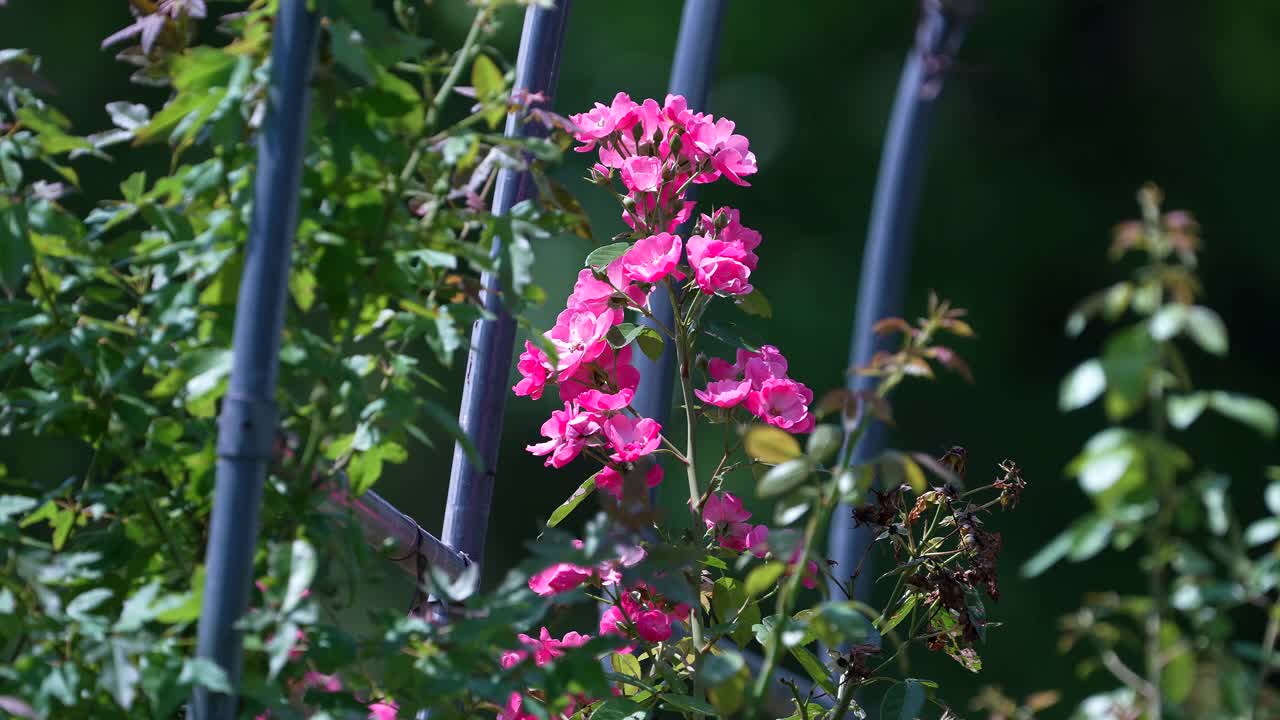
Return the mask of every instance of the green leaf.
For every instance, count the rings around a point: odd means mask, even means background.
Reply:
[[[630,243],[624,242],[618,242],[597,248],[587,255],[584,262],[584,266],[590,268],[604,268],[627,252],[630,248]]]
[[[729,680],[738,674],[746,666],[743,657],[737,652],[730,650],[723,650],[718,654],[709,654],[705,656],[698,669],[700,678],[707,687],[715,687]]]
[[[629,323],[622,323],[611,328],[607,336],[608,343],[615,349],[620,349],[634,342],[639,345],[642,352],[651,359],[656,360],[661,356],[665,344],[664,340],[657,330],[646,325],[636,325]]]
[[[491,105],[484,112],[485,118],[490,127],[496,127],[502,120],[506,113],[505,97],[506,93],[506,84],[502,73],[493,61],[487,55],[479,54],[473,64],[471,76],[473,85],[478,99],[483,103]]]
[[[747,295],[738,297],[736,301],[737,306],[744,312],[750,315],[758,316],[767,319],[772,318],[772,308],[770,303],[764,295],[757,289],[753,289],[753,291]]]
[[[904,621],[916,606],[919,599],[919,595],[915,593],[910,593],[903,601],[893,615],[886,619],[883,625],[879,630],[880,633],[888,633]]]
[[[203,687],[218,693],[230,693],[234,692],[225,671],[216,663],[206,658],[188,658],[183,661],[183,665],[178,681],[183,685]]]
[[[1272,405],[1263,400],[1245,395],[1220,391],[1210,392],[1209,407],[1224,416],[1246,425],[1268,437],[1275,437],[1278,422],[1277,411]]]
[[[788,460],[801,457],[803,453],[799,444],[793,435],[773,426],[765,425],[754,425],[746,433],[743,439],[744,449],[748,456],[765,463],[776,465],[780,464]]]
[[[334,20],[329,24],[330,46],[334,59],[341,66],[371,85],[376,79],[365,48],[363,35],[346,20]]]
[[[729,636],[740,646],[746,646],[753,637],[752,627],[761,621],[761,613],[757,603],[749,600],[749,596],[743,584],[731,577],[722,577],[716,581],[713,587],[711,603],[713,612],[722,623],[732,623],[734,627]]]
[[[806,445],[806,453],[815,463],[823,463],[830,459],[841,447],[843,440],[843,434],[835,425],[824,424],[816,427],[810,435]]]
[[[309,589],[317,569],[317,559],[315,551],[309,542],[303,539],[296,539],[291,543],[289,570],[286,592],[282,605],[282,612],[288,613],[295,609],[304,597],[305,592]]]
[[[1271,517],[1258,520],[1248,526],[1244,534],[1244,540],[1248,546],[1256,546],[1271,542],[1280,536],[1280,518]]]
[[[1185,395],[1170,395],[1166,401],[1166,407],[1167,417],[1171,426],[1180,430],[1185,429],[1195,422],[1209,405],[1209,394],[1204,392],[1198,392]]]
[[[612,653],[610,657],[610,664],[616,673],[636,679],[643,679],[644,675],[638,659],[628,653]],[[628,696],[636,694],[640,686],[630,685],[624,685],[622,689],[624,694]]]
[[[769,498],[784,494],[805,481],[810,475],[812,469],[809,461],[805,458],[797,458],[783,463],[769,469],[760,479],[757,486],[757,494],[763,498]]]
[[[644,720],[648,714],[644,707],[632,701],[620,698],[611,698],[600,704],[590,715],[591,720]]]
[[[121,708],[129,711],[137,694],[137,686],[140,679],[140,672],[130,657],[122,639],[113,639],[110,643],[110,657],[99,678],[99,687],[107,691]]]
[[[1113,335],[1105,344],[1101,360],[1106,380],[1105,408],[1109,418],[1114,421],[1122,420],[1143,407],[1149,392],[1148,380],[1159,361],[1158,346],[1143,326],[1132,326]]]
[[[1112,521],[1098,514],[1090,514],[1083,517],[1072,526],[1071,535],[1071,543],[1068,555],[1072,561],[1077,562],[1085,560],[1092,557],[1105,548],[1114,528]]]
[[[1186,320],[1186,329],[1191,338],[1203,349],[1210,353],[1221,356],[1228,352],[1228,338],[1226,328],[1221,318],[1215,311],[1203,306],[1194,306],[1189,308]]]
[[[80,594],[67,605],[66,612],[68,617],[79,622],[92,622],[91,612],[100,605],[111,598],[113,594],[108,588],[95,588]]]
[[[555,527],[572,513],[574,509],[593,493],[596,487],[596,473],[585,480],[551,515],[547,522],[546,527]]]
[[[1268,509],[1272,514],[1280,516],[1280,480],[1274,480],[1267,485],[1264,494],[1265,503]],[[0,498],[0,505],[3,505],[3,498]],[[0,512],[0,521],[4,515]]]
[[[22,514],[39,504],[37,500],[28,497],[11,495],[0,495],[0,523],[8,522],[11,517]]]
[[[789,648],[789,653],[796,659],[812,680],[824,689],[830,696],[835,696],[838,690],[831,678],[831,673],[810,651],[803,647],[798,646]]]
[[[1171,702],[1177,704],[1186,700],[1194,686],[1196,675],[1196,664],[1195,655],[1182,637],[1181,633],[1176,625],[1166,621],[1160,625],[1159,641],[1162,655],[1166,659],[1159,680],[1161,692]]]
[[[1153,339],[1160,341],[1166,341],[1178,335],[1185,326],[1188,314],[1188,308],[1185,304],[1176,303],[1162,306],[1149,320],[1149,331]]]
[[[1023,564],[1019,573],[1026,578],[1032,578],[1038,576],[1051,567],[1067,555],[1072,546],[1073,540],[1072,530],[1069,528],[1061,532]]]
[[[20,288],[27,264],[31,263],[34,257],[28,234],[26,206],[20,204],[0,206],[0,289],[11,295],[15,294]]]
[[[917,720],[924,707],[926,700],[926,695],[924,686],[914,679],[909,679],[893,684],[885,694],[881,704],[879,720]]]
[[[838,646],[847,642],[855,644],[879,643],[880,635],[869,618],[857,608],[853,601],[827,602],[818,605],[812,622],[812,626],[817,637],[828,646]]]
[[[773,586],[785,571],[785,565],[780,562],[772,561],[756,567],[747,575],[744,587],[746,594],[750,597],[759,596]]]
[[[704,701],[688,695],[668,693],[664,693],[660,695],[661,700],[669,706],[681,711],[690,712],[713,717],[718,717],[718,714],[714,707]]]
[[[1099,397],[1106,389],[1106,375],[1101,362],[1095,358],[1086,361],[1075,368],[1062,382],[1059,393],[1059,407],[1061,411],[1067,412],[1087,406]]]
[[[308,268],[296,268],[289,276],[289,291],[294,301],[303,312],[310,311],[315,299],[316,277]]]

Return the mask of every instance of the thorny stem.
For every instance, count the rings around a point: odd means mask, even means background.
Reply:
[[[695,427],[694,398],[691,371],[691,332],[689,326],[678,326],[675,342],[685,413],[687,437],[684,459],[689,489],[691,510],[696,510],[700,496],[695,459]],[[695,652],[703,648],[703,632],[700,611],[701,602],[697,602],[690,615],[691,635]],[[695,595],[701,594],[700,581],[695,580]],[[672,303],[678,308],[678,303]]]
[[[477,11],[463,44],[458,53],[454,63],[439,88],[427,112],[426,121],[427,127],[434,127],[438,118],[440,110],[455,86],[461,75],[464,66],[473,58],[477,51],[477,43],[481,29],[488,18],[491,11],[487,8],[483,8]]]

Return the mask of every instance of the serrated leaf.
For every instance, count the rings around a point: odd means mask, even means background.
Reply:
[[[607,245],[597,248],[587,255],[584,262],[584,266],[590,268],[604,268],[627,252],[630,248],[630,243],[622,242]]]
[[[574,509],[593,493],[596,487],[596,473],[583,482],[550,516],[546,524],[547,527],[555,527],[572,513]]]
[[[748,314],[768,319],[772,318],[772,308],[770,303],[764,295],[758,289],[754,289],[751,293],[737,298],[736,303],[740,310]]]

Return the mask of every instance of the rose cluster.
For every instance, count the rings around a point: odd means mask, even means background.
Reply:
[[[770,529],[765,525],[752,525],[747,522],[753,515],[744,508],[740,499],[729,493],[711,493],[703,505],[702,518],[707,530],[723,548],[739,552],[750,552],[758,558],[765,558],[770,554],[769,543]],[[810,559],[800,580],[804,586],[811,589],[816,587],[819,570],[816,563]],[[802,549],[798,547],[793,550],[787,564],[787,574],[791,573],[799,561]]]
[[[806,385],[787,377],[788,362],[776,347],[766,344],[757,351],[738,350],[735,364],[719,358],[712,358],[707,364],[710,381],[704,389],[695,391],[695,395],[704,402],[723,409],[729,409],[742,405],[753,415],[768,424],[795,433],[806,433],[813,429],[816,420],[809,410],[814,395]]]
[[[630,241],[579,272],[563,311],[539,342],[527,341],[516,365],[520,376],[514,394],[537,400],[552,387],[561,404],[540,428],[545,441],[527,447],[550,467],[561,468],[583,456],[601,464],[594,487],[616,497],[622,496],[623,478],[634,470],[642,471],[645,486],[659,486],[664,474],[659,463],[637,464],[663,447],[685,460],[663,436],[659,422],[639,415],[631,405],[641,378],[633,362],[636,336],[623,326],[630,311],[646,316],[681,353],[692,346],[701,312],[716,297],[739,299],[755,292],[750,277],[757,268],[761,233],[742,225],[740,211],[726,206],[696,214],[689,188],[721,179],[743,186],[758,167],[746,137],[736,133],[733,121],[691,111],[682,96],[668,95],[662,105],[650,98],[638,103],[621,92],[611,102],[571,117],[578,151],[598,153],[588,175],[594,183],[612,188],[622,204],[622,220],[631,228]],[[612,602],[600,619],[599,634],[620,636],[633,643],[667,642],[678,623],[692,623],[690,606],[670,600],[644,581],[623,582],[622,569],[637,564],[645,555],[639,547],[620,547],[618,557],[593,567],[559,562],[530,577],[529,588],[545,597],[591,585],[601,589]],[[756,351],[739,351],[735,363],[713,359],[708,366],[709,383],[696,397],[730,414],[739,405],[764,422],[797,434],[812,430],[811,390],[787,376],[787,361],[775,346],[764,346]],[[715,493],[707,500],[702,517],[723,548],[768,556],[768,527],[746,523],[750,516],[735,496]],[[532,657],[536,664],[553,661],[563,647],[580,646],[587,638],[574,632],[557,641],[544,630],[538,640],[521,634],[521,647],[502,656],[504,668]],[[653,292],[670,293],[682,311],[676,326],[666,327],[650,311]],[[500,718],[526,718],[516,693]],[[811,562],[803,574],[806,585],[812,584],[818,570]],[[692,221],[692,227],[684,238],[679,229]]]

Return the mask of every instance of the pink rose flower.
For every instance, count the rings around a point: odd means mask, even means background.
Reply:
[[[635,628],[638,635],[643,639],[652,643],[663,642],[670,638],[672,634],[671,619],[668,614],[660,610],[652,609],[641,613],[635,620]]]
[[[759,390],[751,392],[746,399],[746,406],[749,411],[766,423],[793,433],[803,433],[811,431],[815,423],[814,417],[809,413],[808,406],[813,400],[812,391],[802,384],[790,379],[771,378],[763,382]]]
[[[640,378],[639,372],[632,363],[633,351],[631,345],[616,350],[609,346],[592,362],[581,365],[570,378],[562,380],[560,384],[560,395],[562,400],[567,401],[576,399],[578,395],[591,389],[607,389],[611,392],[619,392],[623,390],[635,390],[638,386]]]
[[[559,375],[558,379],[562,381],[570,377],[585,363],[597,359],[608,347],[606,335],[612,326],[612,315],[608,313],[597,314],[586,310],[576,309],[567,309],[558,316],[556,325],[546,335],[556,348],[558,358],[557,371]]]
[[[371,704],[368,707],[369,713],[368,720],[397,720],[398,716],[398,707],[394,702],[385,701]]]
[[[548,376],[552,369],[548,356],[540,349],[530,341],[525,341],[525,350],[519,357],[517,368],[522,378],[513,388],[515,395],[529,397],[535,400],[540,399],[544,390]]]
[[[549,439],[545,442],[527,446],[529,452],[537,456],[549,456],[545,462],[546,466],[560,468],[575,459],[590,438],[600,432],[600,426],[597,415],[581,411],[574,403],[566,402],[563,410],[554,411],[551,417],[541,427],[541,434]]]
[[[624,474],[612,466],[605,466],[596,476],[596,488],[611,495],[621,500],[623,492]],[[661,464],[653,463],[645,474],[645,483],[648,488],[653,488],[659,486],[663,479],[664,474]]]
[[[711,493],[703,507],[702,517],[708,529],[744,522],[751,518],[751,513],[744,508],[740,499],[729,493]]]
[[[740,210],[729,207],[722,207],[715,210],[714,215],[701,214],[700,219],[705,228],[713,228],[719,225],[724,226],[715,233],[717,239],[726,242],[740,244],[747,252],[752,252],[761,244],[761,236],[759,232],[741,225],[740,220]],[[752,254],[746,263],[753,272],[756,268],[757,259]]]
[[[636,123],[635,110],[638,106],[629,97],[626,93],[618,92],[609,107],[597,102],[592,110],[585,113],[571,115],[570,119],[577,128],[573,134],[575,139],[585,144],[575,149],[579,152],[591,151],[598,141],[617,131],[627,130]]]
[[[605,267],[605,279],[598,279],[591,269],[585,268],[580,271],[573,290],[566,302],[566,308],[573,310],[585,310],[597,315],[608,314],[613,325],[624,321],[626,308],[634,306],[641,307],[647,305],[647,295],[645,291],[628,280],[623,275],[622,259],[618,258]]]
[[[816,587],[819,574],[819,569],[817,563],[812,560],[808,560],[805,570],[801,578],[801,583],[805,588],[812,589]],[[793,552],[789,559],[786,574],[789,575],[794,571],[795,567],[798,563],[801,552],[801,548],[797,547]]]
[[[752,388],[752,382],[744,380],[725,379],[711,382],[702,390],[695,390],[695,396],[708,404],[723,408],[732,408],[743,402]]]
[[[759,558],[763,558],[768,552],[768,546],[769,528],[764,525],[755,525],[747,534],[745,540],[746,549]]]
[[[657,283],[669,275],[673,275],[680,280],[685,276],[676,269],[679,262],[682,247],[681,239],[666,232],[640,239],[626,253],[622,258],[624,277],[630,280],[647,283]]]
[[[662,163],[657,157],[647,156],[632,156],[623,161],[621,175],[624,186],[630,191],[647,193],[656,191],[662,180]]]
[[[619,411],[629,405],[634,396],[634,389],[624,388],[615,393],[607,393],[597,389],[588,390],[576,396],[575,400],[582,409],[597,413],[606,413]]]
[[[687,249],[689,262],[694,271],[695,281],[704,294],[737,295],[745,295],[750,293],[753,288],[749,281],[751,270],[747,263],[748,256],[754,257],[741,244],[731,243],[713,239],[709,236],[700,236],[696,235],[689,238]]]
[[[605,422],[604,431],[610,447],[615,451],[609,457],[616,462],[633,462],[657,449],[660,442],[660,425],[649,417],[636,420],[624,415],[614,415]]]
[[[592,577],[593,573],[591,569],[567,563],[557,563],[529,578],[528,585],[532,591],[541,596],[550,596],[571,590],[581,585]]]
[[[758,352],[739,350],[737,354],[737,366],[744,377],[751,382],[752,388],[758,390],[762,387],[764,382],[770,379],[785,379],[788,367],[787,361],[776,346],[769,345],[763,345]]]

